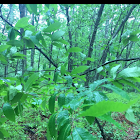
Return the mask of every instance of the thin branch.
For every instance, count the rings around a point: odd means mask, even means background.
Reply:
[[[103,64],[98,66],[98,67],[91,70],[85,72],[85,73],[79,75],[81,76],[93,71],[102,66],[104,66],[110,63],[111,63],[119,61],[125,61],[138,60],[136,61],[140,60],[140,57],[136,58],[132,58],[128,59],[118,59],[110,61],[107,62]],[[73,77],[72,79],[76,78],[77,77]]]
[[[117,30],[112,37],[113,38],[116,36],[121,29],[122,27],[128,19],[131,14],[133,10],[137,5],[135,3],[131,8],[127,15],[126,16],[124,20],[122,20],[122,22],[118,28]]]

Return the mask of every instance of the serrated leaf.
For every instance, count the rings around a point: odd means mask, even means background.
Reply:
[[[8,33],[8,37],[10,40],[14,40],[15,38],[15,33],[14,28],[11,28]]]
[[[15,122],[15,116],[14,111],[9,103],[4,103],[2,110],[3,108],[3,112],[7,119],[11,120],[11,121]]]
[[[61,24],[62,23],[58,22],[52,24],[46,28],[43,29],[43,32],[52,32],[60,28]]]
[[[31,9],[33,13],[37,15],[37,4],[29,4],[30,8]]]
[[[83,72],[89,68],[91,66],[80,66],[78,67],[73,70],[72,70],[71,74],[75,74]]]
[[[60,94],[58,97],[58,106],[61,108],[65,103],[65,94]]]
[[[25,92],[27,92],[33,83],[34,82],[37,80],[39,75],[37,74],[39,73],[35,73],[30,76],[25,84],[25,88],[24,86]]]
[[[127,104],[123,104],[122,102],[106,101],[98,102],[98,103],[93,105],[88,109],[80,114],[79,116],[91,116],[98,117],[103,115],[106,114],[106,113],[111,111],[112,112],[121,112],[126,111],[129,107],[137,102],[140,97],[139,95],[139,98],[131,101]]]
[[[74,128],[73,133],[72,131],[73,140],[94,140],[96,139],[92,136],[94,135],[92,135],[87,131],[83,128],[76,128],[78,127]]]
[[[52,114],[54,113],[55,103],[55,99],[56,95],[55,94],[51,96],[49,100],[49,109]]]
[[[57,31],[51,35],[53,36],[51,37],[52,41],[57,41],[60,37],[64,35],[65,32],[63,31]]]
[[[15,26],[15,27],[19,28],[23,28],[29,25],[28,22],[29,18],[25,17],[24,17],[20,19],[19,19]]]
[[[121,71],[118,75],[119,79],[121,77],[125,78],[123,77],[139,77],[140,75],[140,67],[133,67],[131,68],[127,68]]]
[[[120,64],[116,66],[111,69],[110,73],[114,80],[116,77],[116,72],[120,66]]]
[[[50,118],[49,117],[48,127],[50,134],[51,137],[55,137],[56,133],[56,129],[54,128],[56,128],[55,123],[56,114],[52,114]]]
[[[106,85],[102,85],[102,86],[107,88],[113,90],[113,92],[117,93],[117,94],[122,96],[124,98],[128,100],[130,100],[130,99],[127,93],[123,90],[113,85],[109,84],[104,84]]]
[[[8,45],[19,47],[20,47],[24,44],[20,41],[18,40],[11,40],[6,43]]]

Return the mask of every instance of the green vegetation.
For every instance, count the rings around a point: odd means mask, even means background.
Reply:
[[[139,26],[139,10],[140,8],[138,4],[117,4],[113,5],[103,4],[23,4],[12,4],[6,5],[0,4],[0,26],[0,107],[0,139],[13,140],[19,139],[24,140],[30,139],[55,140],[110,140],[139,139],[140,133],[140,89],[139,37],[140,33]]]

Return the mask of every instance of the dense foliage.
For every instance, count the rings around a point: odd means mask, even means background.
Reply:
[[[40,137],[35,133],[42,134],[44,139],[51,140],[51,139],[60,140],[90,140],[103,138],[104,140],[111,139],[118,139],[115,128],[124,133],[125,129],[114,117],[114,113],[124,117],[125,121],[136,125],[140,123],[140,99],[139,90],[140,74],[139,39],[140,31],[139,14],[140,6],[137,4],[116,4],[112,5],[104,4],[18,4],[0,4],[0,63],[0,108],[0,139],[15,139],[18,137],[10,133],[10,129],[17,125],[17,128],[29,132],[32,136]],[[137,131],[134,137],[136,140],[139,136],[140,128],[138,125]],[[40,117],[45,117],[41,120],[45,119],[44,123],[40,123]],[[30,125],[27,120],[33,121],[34,125]],[[105,125],[109,128],[111,126],[110,132],[106,130]],[[35,132],[30,129],[38,129]],[[17,139],[24,139],[24,134],[21,138]],[[120,100],[116,99],[117,94]],[[124,139],[125,137],[120,136]],[[32,116],[31,118],[28,114]]]

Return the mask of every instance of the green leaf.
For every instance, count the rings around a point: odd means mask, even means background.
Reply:
[[[58,98],[58,106],[61,108],[65,103],[65,94],[60,94]]]
[[[2,55],[0,55],[0,60],[3,64],[7,64],[7,62],[6,58]]]
[[[63,31],[57,31],[51,35],[53,36],[51,37],[52,41],[57,41],[60,37],[64,35],[65,32]]]
[[[135,86],[136,85],[131,82],[125,79],[120,79],[119,82],[125,84],[126,84],[136,89],[140,92],[140,89]]]
[[[66,41],[62,39],[60,39],[55,41],[60,42],[64,44],[68,45],[70,44]]]
[[[1,126],[0,131],[0,133],[1,131],[5,138],[6,137],[10,137],[9,133],[3,128]],[[0,136],[0,138],[1,138],[1,137]]]
[[[126,119],[134,123],[137,123],[137,121],[134,115],[133,111],[134,110],[130,108],[126,111],[125,115]]]
[[[24,38],[24,40],[26,47],[29,47],[34,48],[35,46],[33,42],[29,39]]]
[[[127,45],[128,41],[129,43],[129,39],[127,38],[125,39],[122,40],[122,41],[124,45],[124,46]]]
[[[6,43],[8,45],[19,47],[23,46],[23,43],[21,41],[17,40],[11,40]]]
[[[62,23],[58,22],[52,24],[46,28],[43,29],[43,32],[52,32],[60,28],[61,24]]]
[[[87,131],[83,128],[76,128],[78,127],[74,128],[73,133],[72,131],[73,140],[94,140],[96,139],[92,136],[94,135],[92,135]]]
[[[93,58],[87,57],[86,60],[94,62],[95,60]]]
[[[58,139],[56,140],[66,140],[67,137],[70,133],[71,125],[66,123],[67,124],[63,125],[59,131]]]
[[[130,100],[130,99],[127,93],[123,90],[113,85],[109,84],[104,84],[106,85],[102,85],[102,86],[107,88],[113,90],[113,92],[117,93],[117,94],[122,96],[124,98],[128,100]]]
[[[114,80],[116,77],[116,72],[120,66],[120,64],[116,66],[111,69],[110,73]]]
[[[134,42],[139,41],[139,38],[135,35],[130,35],[129,40]]]
[[[51,96],[49,100],[49,109],[52,114],[54,113],[55,103],[55,99],[56,95],[55,94]]]
[[[42,36],[41,32],[38,32],[36,35],[36,39],[41,40],[42,45],[45,47],[46,47],[46,43],[43,36]]]
[[[97,103],[104,100],[108,100],[108,97],[106,96],[107,95],[100,91],[96,91],[94,92],[93,93],[95,97],[94,96],[96,103]]]
[[[8,33],[8,37],[10,40],[14,40],[15,38],[15,33],[14,28],[11,28]]]
[[[56,84],[59,72],[57,71],[55,71],[54,74],[54,80],[55,84]]]
[[[97,68],[97,73],[100,73],[103,69],[102,65],[101,67]]]
[[[0,48],[0,52],[2,52],[6,50],[6,49],[10,47],[10,45],[1,45]]]
[[[7,119],[11,120],[11,121],[15,122],[15,116],[14,111],[9,103],[4,103],[2,110],[3,108],[3,112]]]
[[[93,90],[94,90],[101,84],[109,80],[107,78],[105,79],[98,80],[93,82],[93,84],[90,84],[89,87]]]
[[[63,65],[61,65],[61,68],[60,72],[61,70],[61,75],[64,75],[66,71],[66,67]]]
[[[17,52],[13,54],[12,57],[12,58],[25,59],[26,55],[22,54],[18,52]]]
[[[66,104],[67,104],[74,99],[74,94],[73,93],[69,93],[69,95],[68,93],[65,99]]]
[[[129,104],[123,104],[122,102],[106,101],[98,102],[98,103],[93,105],[88,109],[80,114],[79,116],[91,116],[98,117],[103,115],[106,114],[106,113],[111,111],[112,112],[121,112],[126,111],[129,107],[137,102],[140,97],[139,95],[139,98],[131,101],[129,102],[127,103]]]
[[[67,85],[68,87],[71,86],[72,82],[72,78],[69,74],[68,76],[65,76],[65,78],[67,81]]]
[[[34,82],[37,80],[39,75],[37,74],[39,73],[35,73],[31,75],[25,84],[25,88],[24,86],[25,92],[27,92],[33,83]]]
[[[110,122],[111,123],[115,125],[120,129],[123,130],[123,129],[120,124],[111,118],[111,116],[104,114],[103,116],[97,117],[100,119],[104,121]]]
[[[64,110],[62,111],[58,114],[57,119],[58,130],[65,124],[69,124],[69,115],[68,110]]]
[[[4,139],[4,136],[2,132],[0,130],[0,138],[3,139]]]
[[[17,93],[16,94],[11,101],[11,105],[12,104],[19,102],[23,94],[24,93],[19,92]]]
[[[56,114],[52,114],[50,118],[49,117],[48,128],[46,129],[49,129],[50,135],[51,137],[55,137],[56,133],[56,129],[54,128],[56,128],[55,123]]]
[[[123,77],[123,78],[130,77],[139,77],[140,75],[140,67],[133,67],[131,68],[127,68],[123,70],[118,74],[118,78]]]
[[[31,9],[33,13],[37,15],[37,4],[29,4],[30,8]]]
[[[75,74],[83,72],[89,68],[91,66],[80,66],[76,68],[71,72],[71,74]]]
[[[36,45],[40,45],[39,41],[36,39],[36,36],[30,36],[31,41]]]
[[[29,18],[25,17],[24,17],[20,19],[19,19],[15,26],[15,27],[19,28],[23,28],[29,25],[28,22]]]
[[[67,53],[70,52],[81,52],[83,50],[81,48],[77,47],[73,47],[69,49],[68,48]]]
[[[58,48],[62,48],[63,47],[59,44],[54,42],[54,43],[51,44],[58,47]]]
[[[70,107],[72,110],[76,110],[79,106],[84,100],[84,98],[80,99],[74,99],[67,104],[63,106],[65,107],[68,108]]]

